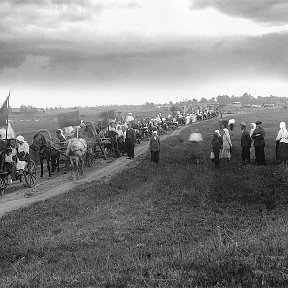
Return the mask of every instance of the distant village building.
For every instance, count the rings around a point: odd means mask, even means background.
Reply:
[[[156,109],[167,110],[165,111],[170,111],[172,107],[171,105],[161,105],[156,107],[158,108]]]
[[[218,102],[208,102],[206,105],[207,109],[210,110],[214,110],[214,111],[219,109],[220,103]]]
[[[219,102],[210,102],[204,103],[206,102],[201,102],[197,104],[198,110],[202,110],[206,109],[215,111],[218,110],[220,105]]]
[[[241,102],[233,102],[232,106],[235,107],[242,107],[242,106]]]
[[[10,115],[21,115],[22,113],[22,112],[20,108],[10,108]]]
[[[275,107],[275,104],[264,104],[261,106],[266,107]]]

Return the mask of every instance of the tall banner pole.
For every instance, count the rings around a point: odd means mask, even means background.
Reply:
[[[7,114],[6,125],[6,139],[7,141],[8,129],[8,121],[9,107],[10,94],[10,90],[8,95],[7,102],[7,110],[8,110]]]

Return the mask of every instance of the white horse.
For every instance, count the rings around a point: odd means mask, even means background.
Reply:
[[[72,167],[71,172],[71,177],[73,180],[73,171],[76,171],[76,178],[78,181],[79,177],[79,168],[80,170],[80,175],[82,175],[84,171],[84,161],[87,151],[87,143],[85,139],[81,138],[72,138],[68,140],[67,150],[66,151],[66,155],[70,158],[70,162]]]

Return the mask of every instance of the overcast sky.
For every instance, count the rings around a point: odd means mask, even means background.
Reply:
[[[202,97],[210,98],[219,94],[238,95],[248,92],[255,96],[266,95],[288,96],[288,0],[280,0],[0,0],[0,94],[2,101],[11,89],[11,105],[16,108],[23,104],[41,107],[53,107],[90,106],[108,104],[135,104],[149,102],[163,103]]]

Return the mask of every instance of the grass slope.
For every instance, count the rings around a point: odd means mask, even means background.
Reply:
[[[162,142],[160,163],[152,164],[148,156],[138,165],[115,176],[109,184],[95,182],[77,190],[11,213],[0,220],[0,287],[185,287],[288,287],[288,279],[287,172],[284,167],[274,165],[274,141],[280,122],[286,115],[281,112],[274,114],[244,115],[235,117],[238,123],[244,120],[248,123],[260,118],[266,131],[266,152],[268,165],[264,168],[252,165],[240,167],[240,130],[237,126],[233,138],[233,157],[230,163],[221,163],[220,170],[215,170],[208,157],[211,150],[211,135],[218,126],[218,120],[198,124],[199,131],[203,134],[204,140],[202,147],[203,157],[199,165],[194,165],[191,160],[192,148],[187,141],[189,133],[194,126],[185,130],[179,135]]]

